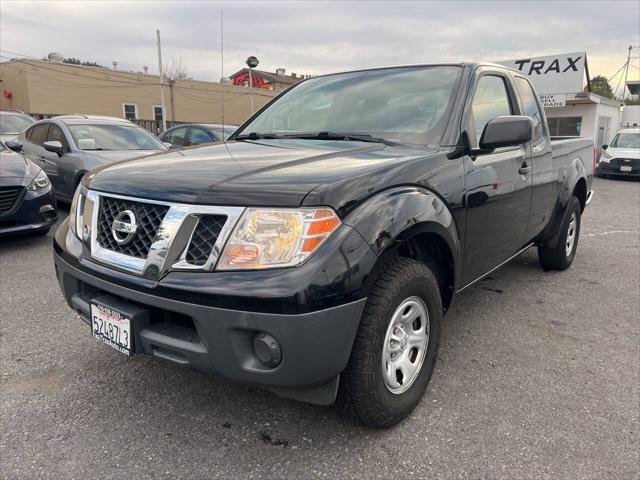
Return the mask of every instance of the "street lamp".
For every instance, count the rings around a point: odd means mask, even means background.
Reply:
[[[246,63],[248,65],[249,69],[249,83],[250,93],[251,111],[252,115],[254,112],[254,103],[252,93],[252,86],[253,82],[252,75],[252,69],[258,66],[259,62],[257,58],[255,56],[251,56],[247,58]]]

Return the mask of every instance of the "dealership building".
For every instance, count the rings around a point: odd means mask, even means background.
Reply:
[[[590,90],[587,57],[585,51],[539,57],[529,57],[499,62],[528,76],[535,87],[545,111],[551,135],[556,136],[579,136],[593,138],[600,153],[602,145],[608,144],[617,131],[621,128],[640,124],[640,106],[623,106],[620,101],[609,99],[588,91]],[[627,87],[632,95],[637,93],[637,82],[628,82]],[[585,81],[588,87],[585,92]]]

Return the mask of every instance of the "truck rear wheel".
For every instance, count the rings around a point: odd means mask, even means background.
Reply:
[[[438,284],[434,275],[426,265],[409,258],[395,257],[384,263],[367,301],[347,367],[341,376],[337,406],[346,416],[372,427],[390,427],[403,419],[417,406],[425,392],[435,366],[440,337],[440,324],[442,316],[442,307]]]
[[[545,270],[565,270],[570,266],[574,258],[577,249],[580,231],[581,219],[581,209],[579,200],[573,195],[569,203],[567,215],[561,226],[561,230],[559,239],[555,247],[538,246],[538,256],[540,263]]]

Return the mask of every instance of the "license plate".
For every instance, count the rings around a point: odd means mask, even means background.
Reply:
[[[621,172],[631,172],[632,170],[632,166],[621,166],[620,169]]]
[[[95,338],[123,353],[127,355],[131,355],[131,320],[119,312],[103,305],[91,304],[92,329],[92,333]]]

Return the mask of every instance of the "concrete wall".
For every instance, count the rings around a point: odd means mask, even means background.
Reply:
[[[17,109],[34,114],[66,114],[79,113],[123,117],[123,103],[137,104],[137,119],[153,120],[153,105],[161,105],[158,75],[145,75],[92,67],[84,67],[33,60],[13,60],[0,64],[0,89],[11,91],[12,99],[0,98],[0,109]],[[242,123],[252,113],[248,88],[194,80],[176,80],[173,87],[165,84],[164,91],[167,120],[181,122],[220,123],[222,119],[222,106],[224,101],[225,123],[234,124]],[[276,95],[273,91],[255,90],[253,95],[256,110]]]

